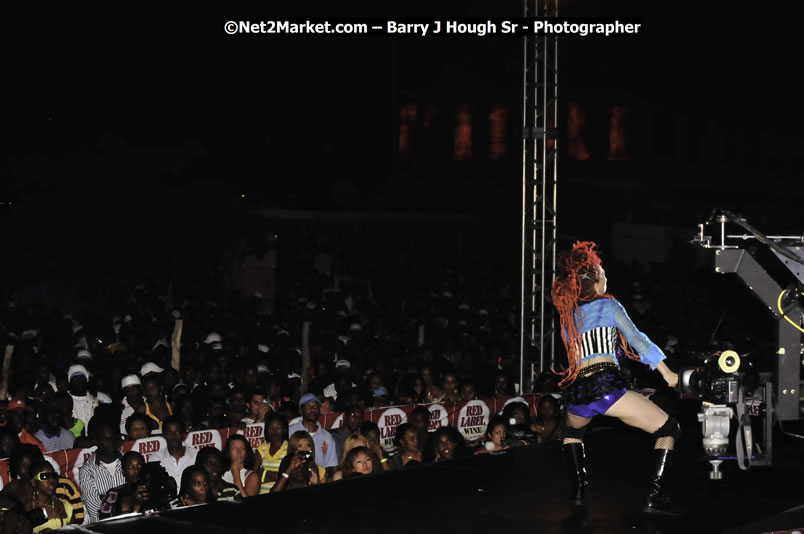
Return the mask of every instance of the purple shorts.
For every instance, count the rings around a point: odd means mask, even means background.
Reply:
[[[597,415],[602,415],[626,393],[627,388],[620,388],[604,395],[599,399],[587,404],[576,405],[568,404],[567,409],[569,412],[577,416],[591,418]]]

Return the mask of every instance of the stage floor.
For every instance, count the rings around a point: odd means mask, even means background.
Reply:
[[[221,503],[166,512],[135,520],[119,520],[92,525],[91,531],[110,533],[132,532],[154,534],[183,532],[402,533],[533,532],[556,533],[592,532],[597,533],[671,532],[698,533],[721,532],[767,532],[804,527],[804,508],[782,513],[804,504],[804,448],[801,441],[781,435],[775,441],[777,465],[740,471],[734,462],[725,464],[723,481],[709,481],[696,432],[688,431],[680,442],[672,470],[670,494],[690,511],[677,519],[655,519],[640,512],[652,464],[650,436],[607,419],[609,426],[599,426],[588,433],[586,443],[590,484],[587,514],[572,514],[566,499],[568,488],[565,463],[558,443],[522,447],[497,455],[482,455],[446,464],[435,465],[249,499],[241,503]]]

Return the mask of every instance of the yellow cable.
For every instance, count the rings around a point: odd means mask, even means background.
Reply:
[[[780,315],[798,330],[804,334],[804,329],[789,318],[784,312],[782,308],[781,303],[783,297],[787,290],[783,290],[780,294],[777,301],[777,305]]]

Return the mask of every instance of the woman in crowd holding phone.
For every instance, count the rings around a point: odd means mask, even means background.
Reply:
[[[270,492],[276,492],[318,484],[325,481],[326,471],[321,467],[315,464],[315,458],[314,443],[312,437],[306,431],[297,431],[289,438],[288,453],[282,461],[279,468],[277,481]]]

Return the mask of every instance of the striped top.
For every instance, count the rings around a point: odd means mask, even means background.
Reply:
[[[60,499],[65,500],[70,504],[72,511],[72,516],[76,519],[79,524],[84,522],[84,507],[81,495],[74,482],[70,479],[64,476],[59,476],[56,495]]]
[[[265,481],[265,476],[266,472],[278,473],[279,467],[282,460],[287,454],[288,441],[284,441],[275,455],[271,456],[270,451],[270,442],[265,442],[259,446],[257,450],[262,459],[262,465],[263,471],[260,477],[260,494],[269,493],[275,482],[273,481]]]
[[[619,344],[618,330],[623,333],[627,341],[638,352],[641,362],[655,369],[657,364],[666,358],[664,354],[644,333],[639,331],[629,317],[624,307],[615,299],[601,298],[582,305],[577,309],[580,320],[579,331],[581,335],[581,361],[601,356],[607,356],[616,357],[616,350]]]
[[[114,462],[114,473],[101,464],[97,457],[97,453],[95,451],[86,461],[79,471],[79,484],[84,503],[84,507],[87,523],[96,522],[103,498],[109,490],[125,484],[120,457]]]
[[[611,327],[600,327],[584,332],[581,337],[581,355],[582,359],[588,359],[588,357],[604,354],[615,354],[619,341],[616,327]]]

